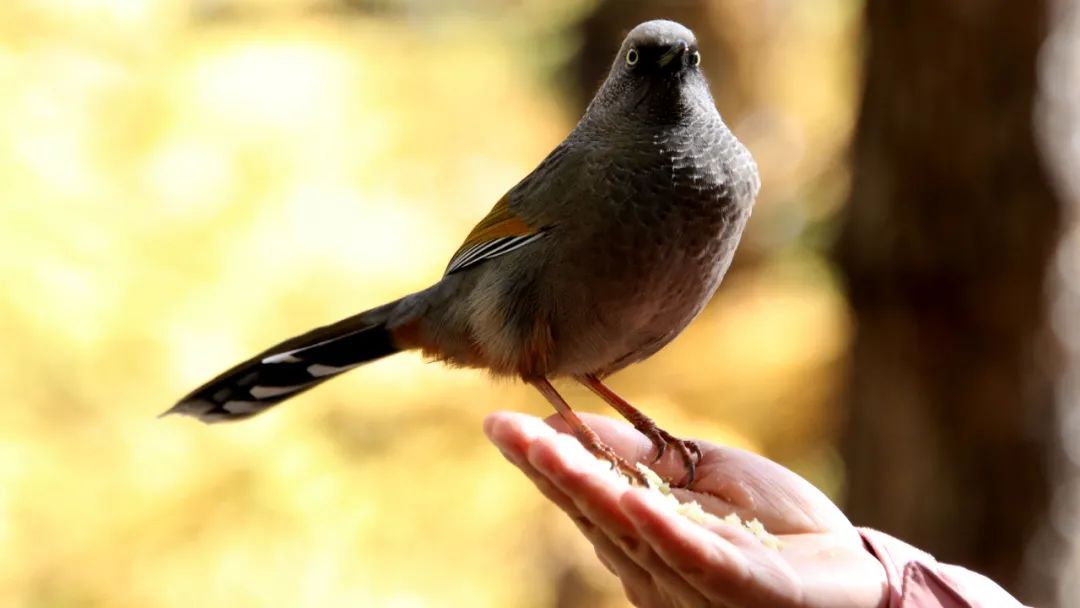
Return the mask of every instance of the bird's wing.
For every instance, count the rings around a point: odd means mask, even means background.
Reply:
[[[510,207],[508,194],[502,198],[468,235],[463,243],[451,259],[444,274],[448,275],[523,247],[543,237],[546,231],[541,227],[533,226],[517,215]]]
[[[574,189],[581,186],[580,172],[584,163],[584,150],[573,142],[573,134],[558,146],[531,172],[498,201],[488,215],[477,224],[451,259],[445,274],[451,274],[534,243],[546,235],[560,223],[560,209],[567,200],[575,200]]]

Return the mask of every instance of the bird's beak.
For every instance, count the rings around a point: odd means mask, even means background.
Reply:
[[[658,58],[657,62],[660,67],[665,66],[675,59],[681,57],[689,48],[687,42],[681,41],[672,46],[671,48]]]

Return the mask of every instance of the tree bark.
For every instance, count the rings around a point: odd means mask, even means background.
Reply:
[[[1080,307],[1080,171],[1080,43],[1080,3],[1076,0],[1052,0],[1051,5],[1050,32],[1040,57],[1040,87],[1036,123],[1044,152],[1061,194],[1067,202],[1063,219],[1064,237],[1058,244],[1053,270],[1047,288],[1051,329],[1060,346],[1060,372],[1056,380],[1055,424],[1053,429],[1049,468],[1054,486],[1050,511],[1028,555],[1024,580],[1032,589],[1056,589],[1056,605],[1073,607],[1080,596],[1080,452]]]
[[[1020,3],[1003,0],[869,0],[866,15],[868,42],[865,87],[853,150],[853,186],[835,254],[847,287],[856,329],[851,355],[849,413],[843,446],[848,475],[847,513],[856,524],[878,527],[936,555],[941,560],[972,567],[1015,592],[1025,548],[1046,513],[1051,489],[1046,467],[1057,354],[1045,332],[1046,281],[1061,228],[1062,205],[1041,162],[1032,121],[1037,85],[1037,57],[1046,33],[1048,9],[1044,0]],[[1047,598],[1027,589],[1021,595],[1030,602]]]

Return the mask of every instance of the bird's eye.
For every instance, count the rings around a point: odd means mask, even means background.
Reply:
[[[693,51],[690,55],[689,60],[689,64],[692,68],[698,66],[701,62],[701,57],[699,51]]]
[[[639,59],[639,52],[635,49],[629,49],[626,55],[626,62],[628,66],[633,66],[638,63]]]

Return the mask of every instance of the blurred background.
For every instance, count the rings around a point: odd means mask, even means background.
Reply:
[[[1031,604],[1080,607],[1080,406],[1080,237],[1075,224],[1080,188],[1080,16],[1076,1],[671,0],[10,0],[0,4],[0,432],[0,605],[35,606],[624,606],[619,587],[572,528],[482,437],[481,417],[500,407],[548,416],[548,405],[532,390],[402,355],[365,367],[255,419],[226,427],[155,417],[183,394],[229,365],[279,340],[431,284],[471,226],[573,127],[629,27],[649,18],[671,17],[695,29],[720,113],[757,157],[765,185],[734,267],[713,303],[680,339],[649,361],[615,376],[612,385],[674,432],[758,450],[803,474],[845,507],[854,523],[878,527],[938,555],[986,573]],[[591,395],[567,384],[565,395],[581,410],[606,411]]]

